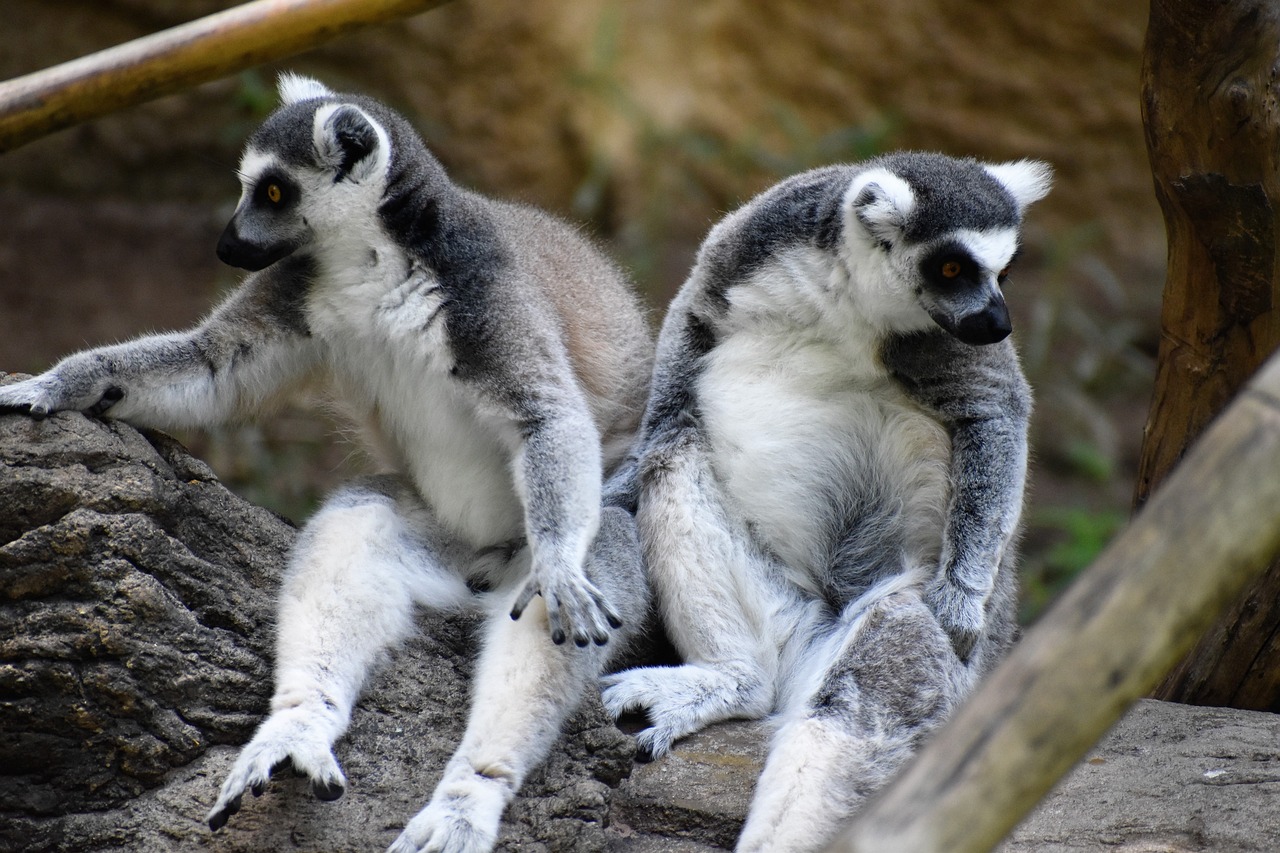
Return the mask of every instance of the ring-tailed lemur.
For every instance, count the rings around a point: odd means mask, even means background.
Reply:
[[[207,819],[216,831],[238,810],[245,790],[263,791],[273,768],[289,758],[323,799],[339,796],[347,783],[333,753],[368,672],[386,649],[412,631],[416,605],[438,611],[474,608],[489,612],[466,732],[431,801],[392,844],[393,851],[490,849],[503,812],[528,772],[541,761],[588,684],[593,687],[611,650],[610,631],[639,624],[648,604],[633,519],[618,507],[602,508],[602,480],[629,448],[642,413],[653,353],[647,321],[620,271],[572,228],[532,208],[493,201],[454,185],[405,119],[370,98],[337,94],[315,81],[286,75],[280,82],[282,104],[250,138],[240,166],[242,197],[217,246],[221,260],[255,272],[197,328],[73,354],[39,377],[0,388],[0,407],[40,416],[65,409],[106,415],[149,428],[200,426],[261,412],[282,389],[317,377],[328,381],[389,473],[341,489],[308,521],[291,555],[279,602],[275,693],[270,714],[238,757]]]
[[[1012,327],[1000,288],[1018,247],[1023,209],[1048,191],[1049,167],[1028,160],[994,166],[932,154],[902,153],[855,165],[822,168],[787,179],[731,214],[710,232],[689,278],[671,305],[661,331],[648,408],[629,470],[630,494],[659,611],[685,664],[632,670],[605,678],[605,705],[613,715],[643,708],[652,726],[639,734],[641,748],[660,755],[676,740],[716,720],[774,714],[779,725],[740,843],[740,850],[820,850],[866,795],[883,783],[1002,653],[1014,634],[1014,539],[1023,501],[1030,394],[1008,335]]]

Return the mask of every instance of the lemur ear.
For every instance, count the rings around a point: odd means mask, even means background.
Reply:
[[[318,80],[289,72],[285,72],[279,75],[277,84],[278,92],[282,104],[287,105],[310,99],[328,97],[334,94],[330,89]]]
[[[915,206],[915,197],[909,185],[901,178],[883,169],[873,169],[855,179],[848,192],[851,210],[866,231],[879,243],[886,246],[891,245],[899,239]]]
[[[1053,171],[1052,167],[1041,161],[1025,159],[1001,164],[990,164],[985,166],[986,171],[999,181],[1014,198],[1020,209],[1024,209],[1031,204],[1045,197],[1051,188]]]
[[[379,136],[376,128],[363,111],[351,105],[342,105],[333,110],[324,120],[317,134],[317,150],[321,160],[335,170],[335,184],[347,177],[358,180],[364,177],[372,161],[371,156],[378,150]]]

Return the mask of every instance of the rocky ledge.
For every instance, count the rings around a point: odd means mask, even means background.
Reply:
[[[303,781],[284,774],[215,836],[202,822],[222,776],[266,709],[269,696],[274,593],[294,528],[286,521],[233,495],[173,438],[66,412],[39,422],[20,416],[0,416],[0,701],[0,851],[363,851],[383,849],[426,800],[463,727],[475,624],[465,617],[424,622],[422,633],[398,651],[369,688],[338,751],[350,782],[347,795],[332,804],[314,800]],[[1272,851],[1280,835],[1280,716],[1142,701],[1004,844],[1003,851]],[[633,740],[610,723],[595,698],[587,699],[545,766],[534,774],[507,815],[501,849],[561,853],[580,851],[705,851],[731,848],[763,758],[765,734],[756,723],[727,723],[685,740],[665,760],[632,766]]]

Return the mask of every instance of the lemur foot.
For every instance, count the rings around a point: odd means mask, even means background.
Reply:
[[[477,772],[468,772],[464,777],[444,780],[437,789],[431,802],[414,817],[388,849],[387,853],[486,853],[495,847],[502,811],[515,793],[511,785],[505,778],[487,776]]]
[[[636,734],[638,760],[651,760],[667,754],[676,740],[697,731],[711,723],[732,717],[758,718],[766,713],[765,692],[756,680],[697,665],[685,665],[674,667],[641,667],[602,678],[602,698],[605,709],[615,720],[627,712],[640,711],[647,715],[651,726]]]
[[[260,727],[250,742],[244,747],[223,784],[217,801],[206,818],[212,832],[221,829],[240,808],[244,792],[249,789],[257,797],[263,793],[274,769],[289,761],[297,772],[309,778],[313,794],[320,800],[331,801],[340,798],[345,790],[346,780],[331,750],[329,739],[311,713],[301,706],[272,714]]]

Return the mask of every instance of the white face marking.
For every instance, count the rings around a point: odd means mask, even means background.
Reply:
[[[241,182],[242,192],[240,203],[249,195],[263,173],[272,167],[277,165],[277,158],[271,154],[250,149],[243,155],[237,173]]]
[[[1019,233],[1015,227],[989,230],[977,230],[961,229],[949,235],[949,240],[965,248],[982,267],[996,274],[1009,264],[1017,250]]]

